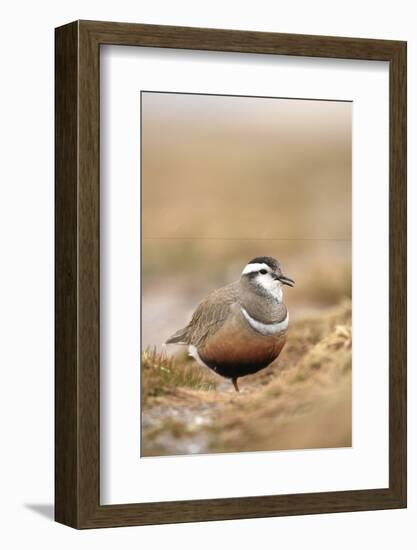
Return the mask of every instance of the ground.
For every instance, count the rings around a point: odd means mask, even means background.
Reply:
[[[149,348],[142,355],[142,456],[154,456],[225,452],[341,447],[351,446],[351,350],[352,338],[350,301],[345,300],[337,306],[299,319],[290,325],[287,343],[279,358],[267,368],[254,375],[239,379],[240,393],[236,393],[231,382],[196,364],[184,351],[172,356]]]

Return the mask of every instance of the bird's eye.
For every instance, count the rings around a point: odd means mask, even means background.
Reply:
[[[259,273],[264,275],[265,274],[267,273],[267,270],[263,269],[262,268],[259,272]]]

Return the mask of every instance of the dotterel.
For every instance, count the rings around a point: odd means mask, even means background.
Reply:
[[[165,342],[169,344],[183,344],[188,345],[189,354],[200,364],[210,368],[221,376],[231,379],[238,392],[237,378],[255,373],[271,364],[279,355],[286,342],[289,320],[287,308],[283,301],[283,285],[293,286],[295,281],[283,274],[279,262],[272,257],[256,257],[246,265],[239,280],[212,292],[198,305],[188,325],[178,331]]]

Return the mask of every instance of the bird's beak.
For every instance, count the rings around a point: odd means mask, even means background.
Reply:
[[[283,284],[292,287],[294,286],[295,282],[294,280],[288,277],[281,274],[282,275],[278,276],[278,280]]]

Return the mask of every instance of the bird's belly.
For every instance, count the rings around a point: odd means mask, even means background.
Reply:
[[[204,363],[221,375],[230,378],[242,376],[254,373],[266,367],[278,357],[286,341],[286,330],[278,334],[268,335],[259,334],[246,324],[240,317],[233,317],[199,349],[199,355]]]

